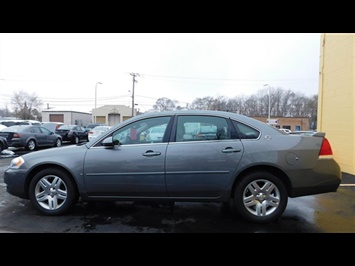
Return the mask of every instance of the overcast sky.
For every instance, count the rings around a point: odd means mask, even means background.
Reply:
[[[97,93],[96,101],[97,107],[108,104],[121,104],[131,107],[132,101],[133,73],[140,74],[136,78],[134,93],[136,106],[143,112],[151,109],[158,98],[165,97],[178,101],[182,107],[198,98],[224,96],[230,98],[243,95],[248,96],[268,87],[263,85],[268,84],[274,88],[290,89],[308,96],[312,96],[318,93],[320,48],[320,33],[37,33],[0,33],[0,103],[2,108],[7,105],[11,109],[10,100],[14,93],[22,90],[30,94],[34,93],[44,102],[43,109],[48,105],[57,109],[90,112],[95,106],[95,86]]]

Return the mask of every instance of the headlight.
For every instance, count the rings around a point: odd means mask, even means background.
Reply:
[[[15,157],[12,161],[11,159],[10,165],[10,168],[19,168],[23,163],[24,165],[24,160],[21,156],[16,158]]]

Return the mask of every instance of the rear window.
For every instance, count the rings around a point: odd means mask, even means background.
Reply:
[[[242,123],[237,122],[232,120],[232,122],[237,131],[237,133],[240,139],[256,139],[259,137],[260,133],[259,131],[253,128]]]
[[[74,129],[72,128],[76,126],[64,125],[62,126],[61,126],[57,129],[60,130],[69,130]]]

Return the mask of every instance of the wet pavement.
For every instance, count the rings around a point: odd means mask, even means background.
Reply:
[[[12,157],[17,156],[18,152],[11,157],[0,157],[0,232],[29,233],[355,233],[355,177],[344,173],[342,184],[336,192],[290,199],[287,207],[281,219],[276,222],[262,225],[249,223],[240,218],[233,210],[233,205],[228,206],[216,203],[177,203],[169,204],[158,202],[151,203],[145,202],[107,202],[85,203],[79,202],[66,216],[50,217],[39,215],[32,207],[29,201],[20,199],[10,195],[5,191],[5,185],[3,181],[3,172],[7,167]]]

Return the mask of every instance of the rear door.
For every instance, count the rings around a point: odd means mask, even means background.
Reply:
[[[38,146],[44,146],[48,145],[48,138],[47,134],[45,134],[41,131],[40,127],[34,126],[32,127],[31,127],[29,131],[35,139],[36,141]]]
[[[176,132],[176,141],[169,144],[166,157],[166,179],[167,191],[169,196],[187,198],[191,197],[210,198],[216,198],[222,195],[233,178],[240,160],[243,153],[243,147],[239,139],[232,138],[232,134],[233,129],[228,119],[216,116],[207,116],[199,115],[195,116],[185,115],[181,115],[177,117]],[[210,135],[208,139],[201,138],[194,136],[195,132],[199,132],[200,127],[208,126],[215,127],[214,136]]]

